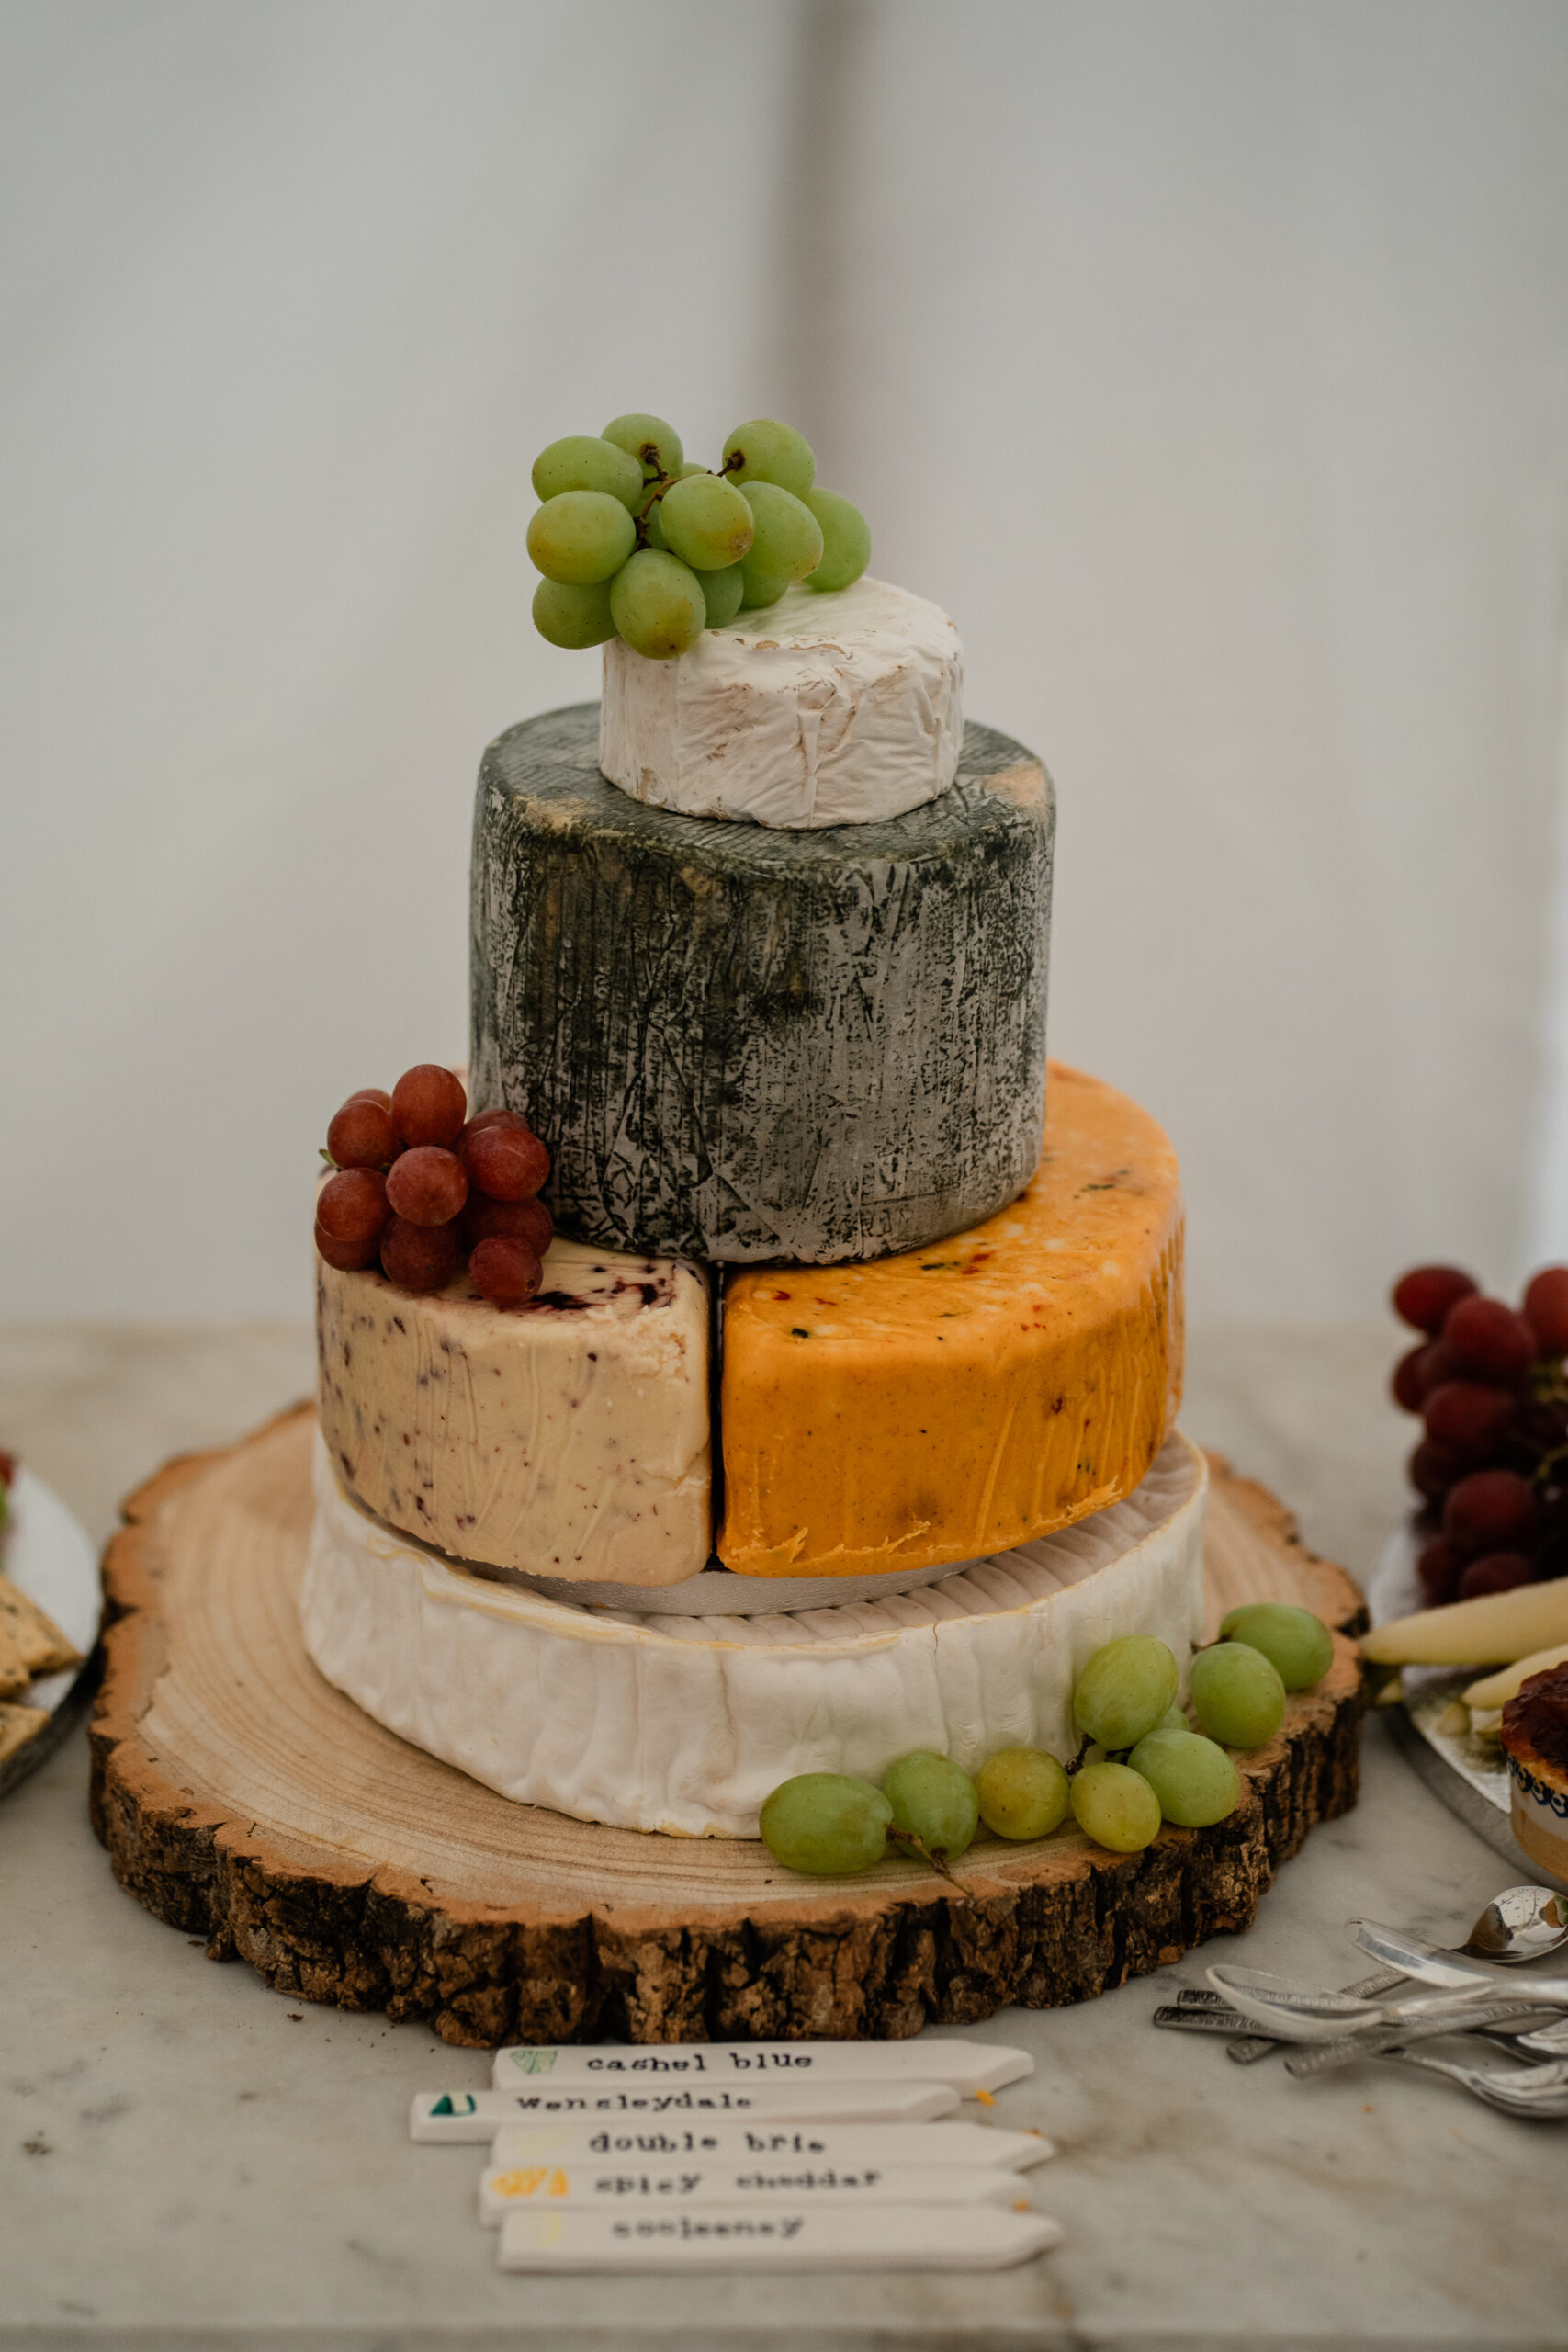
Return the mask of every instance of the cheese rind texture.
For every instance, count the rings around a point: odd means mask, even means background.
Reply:
[[[997,1216],[921,1250],[857,1266],[736,1272],[725,1282],[722,1392],[724,1520],[716,1549],[726,1565],[749,1576],[857,1575],[957,1560],[1013,1546],[1101,1510],[1139,1485],[1174,1422],[1182,1375],[1182,1220],[1177,1158],[1160,1128],[1136,1104],[1099,1080],[1052,1064],[1042,1161],[1024,1193]]]
[[[316,1259],[320,1412],[322,1434],[345,1483],[376,1514],[458,1558],[582,1581],[671,1584],[702,1571],[711,1554],[711,1504],[707,1282],[691,1266],[589,1249],[557,1238],[545,1257],[542,1293],[524,1310],[503,1312],[483,1300],[464,1273],[441,1293],[413,1295],[374,1272],[341,1272]]]
[[[1006,737],[971,724],[955,784],[930,805],[882,822],[797,833],[704,820],[641,805],[604,779],[597,767],[597,707],[587,704],[515,728],[489,749],[479,773],[472,864],[472,1096],[478,1105],[505,1104],[524,1114],[553,1154],[546,1196],[562,1230],[608,1247],[734,1262],[855,1261],[911,1248],[987,1217],[1020,1193],[1035,1169],[1041,1146],[1054,815],[1051,784],[1033,757]]]
[[[1073,1682],[1097,1647],[1127,1633],[1167,1640],[1183,1665],[1201,1634],[1201,1528],[1207,1478],[1201,1454],[1175,1437],[1132,1497],[1078,1526],[901,1598],[766,1618],[637,1618],[573,1608],[460,1568],[368,1516],[344,1490],[321,1446],[317,1456],[317,1514],[300,1604],[307,1648],[322,1674],[381,1724],[509,1798],[613,1826],[685,1835],[755,1838],[761,1805],[779,1781],[803,1771],[835,1770],[878,1779],[896,1758],[919,1747],[950,1755],[969,1771],[1001,1747],[1029,1744],[1070,1759],[1079,1744],[1070,1718]]]
[[[599,763],[608,779],[640,801],[693,815],[793,830],[865,823],[904,813],[947,791],[956,775],[963,735],[963,655],[956,628],[937,605],[886,582],[864,577],[846,590],[825,594],[795,586],[773,606],[740,615],[672,661],[648,660],[616,637],[604,646]]]

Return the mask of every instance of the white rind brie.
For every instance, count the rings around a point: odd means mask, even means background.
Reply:
[[[837,1770],[878,1778],[897,1756],[920,1747],[949,1754],[971,1771],[998,1747],[1023,1743],[1069,1758],[1078,1745],[1070,1713],[1072,1685],[1089,1656],[1107,1641],[1135,1632],[1167,1640],[1184,1667],[1202,1631],[1201,1525],[1208,1482],[1201,1455],[1176,1435],[1131,1498],[1075,1526],[904,1597],[770,1617],[645,1618],[578,1609],[457,1566],[372,1518],[345,1493],[318,1442],[316,1524],[300,1601],[306,1646],[321,1673],[382,1724],[511,1799],[614,1826],[696,1836],[755,1837],[761,1803],[783,1780],[807,1770]]]
[[[691,650],[673,661],[647,660],[616,638],[604,646],[599,763],[605,776],[639,801],[700,817],[739,819],[789,831],[868,822],[897,816],[936,797],[954,781],[963,734],[963,657],[956,627],[934,604],[885,582],[866,578],[838,593],[794,587],[775,605],[705,633]]]

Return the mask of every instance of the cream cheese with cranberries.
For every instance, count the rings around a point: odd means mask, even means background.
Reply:
[[[566,1579],[664,1585],[701,1572],[709,1558],[711,1529],[706,1279],[681,1260],[617,1253],[557,1238],[545,1256],[542,1289],[527,1307],[503,1311],[486,1303],[465,1273],[440,1292],[413,1295],[374,1271],[340,1272],[317,1258],[319,1419],[333,1467],[348,1489],[378,1516],[457,1558]]]

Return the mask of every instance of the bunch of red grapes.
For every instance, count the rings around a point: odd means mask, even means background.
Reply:
[[[499,1308],[522,1307],[537,1293],[553,1229],[550,1214],[537,1195],[550,1168],[548,1151],[520,1115],[502,1108],[468,1119],[465,1088],[449,1069],[427,1063],[406,1071],[391,1091],[367,1088],[348,1098],[329,1124],[326,1154],[336,1170],[321,1188],[316,1203],[315,1246],[329,1264],[343,1271],[379,1266],[389,1280],[413,1293],[438,1290],[452,1281],[464,1262],[476,1289]]]
[[[1472,1278],[1456,1268],[1426,1264],[1405,1273],[1392,1292],[1394,1311],[1424,1339],[1399,1361],[1391,1384],[1396,1403],[1422,1418],[1425,1434],[1409,1460],[1409,1476],[1423,1499],[1414,1524],[1426,1540],[1417,1563],[1421,1584],[1431,1605],[1470,1598],[1568,1573],[1568,1266],[1551,1266],[1533,1276],[1517,1310],[1482,1293]]]

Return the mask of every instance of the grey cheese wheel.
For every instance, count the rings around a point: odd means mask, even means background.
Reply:
[[[597,769],[598,705],[585,703],[513,727],[485,752],[478,786],[471,878],[472,1092],[476,1105],[505,1104],[525,1114],[553,1155],[546,1197],[563,1232],[606,1247],[728,1261],[842,1262],[918,1248],[996,1213],[1034,1172],[1042,1147],[1055,794],[1038,760],[998,731],[968,724],[955,785],[935,801],[885,821],[798,832],[692,817],[636,803]]]

